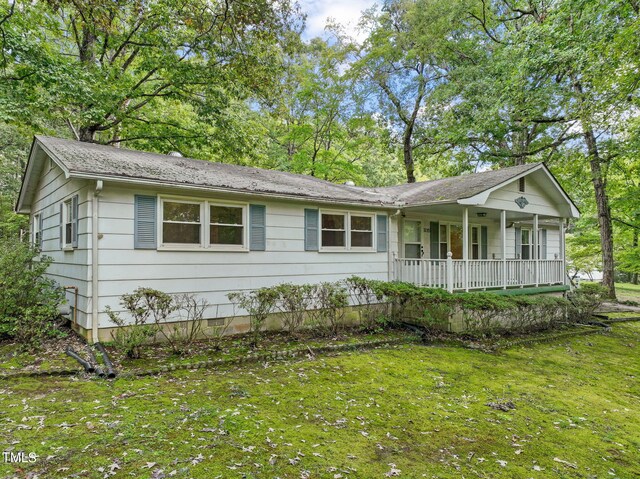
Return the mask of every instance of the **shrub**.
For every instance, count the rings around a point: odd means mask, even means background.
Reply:
[[[172,307],[178,314],[180,320],[172,324],[168,331],[161,329],[164,335],[171,347],[174,354],[184,354],[199,337],[202,332],[202,324],[205,312],[210,304],[204,299],[198,299],[196,295],[191,293],[176,295],[172,297]],[[218,339],[224,333],[224,329],[219,335],[216,329],[213,336]],[[226,320],[223,324],[227,324]]]
[[[137,289],[133,293],[122,295],[120,302],[124,309],[129,312],[133,322],[129,323],[109,307],[105,310],[111,321],[119,327],[111,334],[114,342],[129,358],[140,358],[141,346],[160,331],[170,342],[174,346],[166,332],[160,326],[175,309],[172,297],[165,293],[154,289],[141,287]]]
[[[567,294],[567,298],[570,304],[568,311],[568,320],[575,323],[579,322],[588,321],[593,315],[597,309],[607,297],[608,293],[607,289],[596,283],[582,283],[579,288]]]
[[[372,280],[356,276],[352,276],[344,281],[353,304],[358,306],[358,313],[361,327],[365,330],[379,330],[385,328],[388,324],[387,304],[380,299],[376,294],[376,289],[381,282],[376,280]]]
[[[256,347],[259,333],[263,328],[266,322],[268,316],[274,309],[278,300],[278,291],[274,288],[261,288],[261,289],[245,292],[234,292],[227,295],[228,299],[235,305],[243,309],[249,314],[250,322],[250,330],[253,334],[252,345]]]
[[[312,286],[312,299],[311,308],[308,312],[311,327],[315,328],[322,334],[336,334],[344,317],[345,309],[349,304],[347,290],[339,283],[334,283],[324,282]]]
[[[40,252],[27,244],[10,239],[0,239],[0,336],[12,337],[27,347],[37,346],[43,339],[62,335],[55,322],[59,317],[58,305],[64,301],[64,291],[52,280],[43,276],[52,260],[47,256],[38,257]]]
[[[276,307],[282,315],[283,328],[292,335],[303,326],[306,313],[313,301],[312,297],[313,287],[307,284],[301,285],[296,285],[288,283],[284,283],[274,288],[277,294]]]

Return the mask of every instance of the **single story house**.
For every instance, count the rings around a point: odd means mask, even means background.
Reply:
[[[66,289],[77,329],[90,340],[107,340],[112,326],[104,310],[108,306],[118,312],[120,296],[144,285],[169,293],[197,293],[211,305],[206,316],[212,320],[234,314],[226,293],[275,285],[283,282],[308,283],[339,280],[354,275],[383,280],[399,280],[456,291],[553,285],[566,288],[564,235],[567,219],[578,217],[579,211],[546,166],[539,163],[391,187],[366,188],[345,184],[335,184],[310,176],[184,158],[178,154],[161,155],[37,135],[34,140],[16,208],[19,213],[30,215],[31,240],[54,261],[47,273]],[[230,331],[241,331],[247,325],[239,323]]]

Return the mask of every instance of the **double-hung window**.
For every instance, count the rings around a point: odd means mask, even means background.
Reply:
[[[373,216],[361,216],[352,214],[350,217],[350,232],[351,248],[373,248]]]
[[[162,244],[185,245],[201,245],[202,241],[202,208],[200,202],[174,201],[167,200],[163,202]]]
[[[373,249],[374,243],[374,216],[369,214],[342,212],[321,212],[321,247],[326,250],[330,251],[335,250],[362,250],[369,251]]]
[[[210,207],[210,245],[232,245],[243,246],[244,240],[244,207],[213,204]]]
[[[329,248],[346,248],[346,237],[347,213],[322,213],[321,225],[322,231],[322,247]]]
[[[41,233],[42,235],[41,226],[41,215],[36,213],[33,217],[32,232],[33,232],[32,239],[32,244],[37,248],[41,247]]]
[[[161,198],[162,224],[159,233],[161,246],[169,248],[205,248],[225,250],[236,250],[243,251],[247,249],[247,230],[246,226],[247,206],[243,204],[231,204],[215,202],[204,200],[187,200],[168,198]]]

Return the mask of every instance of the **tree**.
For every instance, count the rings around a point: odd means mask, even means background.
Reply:
[[[0,93],[6,99],[3,115],[29,123],[33,114],[38,119],[45,114],[55,121],[64,123],[78,140],[118,145],[123,141],[145,140],[175,139],[207,138],[211,133],[208,129],[211,120],[229,104],[229,98],[244,99],[248,97],[267,94],[289,32],[299,18],[296,10],[286,1],[274,3],[264,0],[249,3],[233,0],[221,3],[200,0],[135,2],[99,0],[76,2],[72,0],[42,0],[34,2],[20,2],[14,13],[2,24],[4,69]],[[148,132],[148,124],[158,126],[159,132]],[[164,110],[165,118],[157,118],[153,113]],[[178,101],[177,115],[171,110]]]
[[[460,2],[437,0],[414,2],[403,0],[395,0],[386,3],[379,14],[375,9],[367,11],[360,22],[368,35],[365,41],[360,45],[355,41],[337,33],[343,45],[352,51],[354,60],[350,68],[352,78],[362,78],[363,96],[378,99],[376,106],[369,101],[363,104],[370,109],[379,109],[389,121],[393,135],[401,145],[407,183],[416,182],[415,161],[415,151],[427,141],[421,137],[420,129],[435,116],[430,99],[436,87],[448,79],[447,60],[449,53],[448,46],[451,37],[458,34]]]

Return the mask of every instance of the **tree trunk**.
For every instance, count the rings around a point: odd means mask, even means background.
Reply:
[[[90,126],[88,127],[83,127],[78,130],[78,135],[79,141],[84,142],[94,142],[97,130],[94,126]]]
[[[600,239],[602,254],[602,264],[603,274],[602,285],[608,290],[608,294],[611,299],[615,299],[616,295],[614,279],[613,236],[611,214],[605,181],[602,174],[601,163],[596,139],[592,128],[583,122],[583,127],[584,135],[590,160],[590,165],[596,201],[600,234]]]
[[[403,136],[403,150],[404,162],[406,173],[407,179],[407,183],[415,183],[416,181],[414,170],[413,150],[412,145],[412,139],[413,125],[407,125],[405,132]]]
[[[633,235],[633,241],[632,245],[634,249],[637,249],[639,245],[639,237],[638,230],[634,228]],[[631,276],[631,280],[632,284],[637,285],[638,283],[638,272],[634,272]]]

